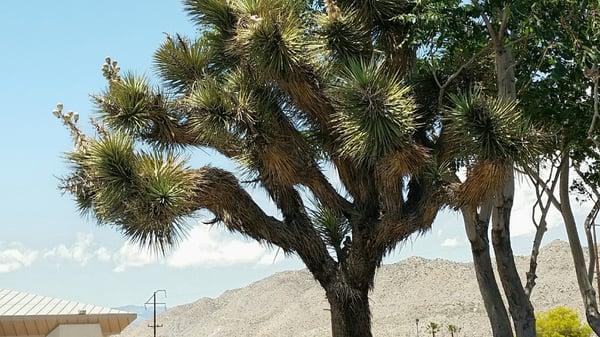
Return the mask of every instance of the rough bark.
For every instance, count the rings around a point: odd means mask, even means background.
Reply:
[[[493,217],[492,238],[498,271],[509,306],[509,310],[512,317],[516,336],[519,337],[535,337],[536,335],[534,310],[522,284],[516,266],[510,240],[510,216],[513,203],[514,189],[514,176],[511,170],[507,178],[507,182],[504,187],[496,196]]]
[[[484,205],[479,213],[474,209],[470,207],[463,208],[462,212],[468,239],[470,242],[477,281],[488,316],[494,337],[512,337],[512,331],[510,321],[494,273],[490,252],[488,233],[489,224],[491,209],[491,203]]]
[[[327,297],[330,304],[332,333],[332,337],[372,337],[371,328],[371,316],[367,292],[357,292],[358,296],[350,295],[344,292],[346,289],[341,288],[339,289],[333,289],[327,292]]]
[[[577,229],[577,224],[570,204],[569,195],[569,179],[570,159],[565,159],[561,166],[561,175],[559,185],[560,203],[561,207],[560,210],[564,221],[574,263],[577,280],[580,291],[584,304],[587,322],[597,335],[600,335],[600,315],[594,289],[588,278],[588,273],[581,243]]]

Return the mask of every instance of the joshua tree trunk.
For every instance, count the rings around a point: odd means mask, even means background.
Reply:
[[[480,213],[470,207],[465,207],[462,211],[466,230],[471,246],[476,276],[480,290],[488,316],[494,337],[512,337],[512,331],[510,321],[497,283],[494,274],[493,266],[491,261],[488,235],[488,231],[491,209],[490,202],[482,207]]]
[[[371,316],[367,291],[359,291],[348,293],[348,290],[343,287],[335,287],[327,292],[327,297],[330,304],[332,333],[332,337],[372,337],[371,328]]]
[[[588,277],[588,273],[582,247],[578,233],[577,226],[570,203],[569,196],[569,178],[570,160],[566,157],[561,166],[561,173],[559,186],[561,213],[564,221],[569,242],[573,258],[579,288],[583,299],[587,321],[590,326],[594,331],[596,335],[600,335],[600,317],[594,289]]]
[[[522,284],[517,270],[515,265],[513,253],[510,240],[510,215],[513,202],[514,188],[514,179],[513,172],[511,169],[507,178],[507,182],[502,190],[497,195],[495,201],[495,207],[493,213],[493,219],[492,238],[498,271],[509,306],[509,310],[513,319],[515,332],[517,337],[536,337],[534,310]]]

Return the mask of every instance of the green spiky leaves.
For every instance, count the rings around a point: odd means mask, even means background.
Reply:
[[[323,49],[329,53],[332,59],[345,61],[351,58],[356,58],[365,55],[369,50],[369,31],[356,13],[351,11],[331,14],[331,9],[329,14],[322,14],[317,17],[317,23],[319,27],[317,32],[322,40],[323,45]]]
[[[167,85],[178,92],[189,90],[194,82],[204,77],[207,72],[210,54],[207,45],[200,40],[193,42],[179,35],[173,37],[168,36],[166,40],[155,53],[154,60],[158,73]]]
[[[340,6],[344,8],[352,8],[361,12],[362,15],[378,19],[389,19],[401,14],[402,14],[411,2],[398,0],[372,0],[368,1],[354,0],[339,0]]]
[[[184,0],[184,6],[186,11],[200,27],[212,26],[221,31],[230,30],[235,25],[236,17],[232,8],[227,0]]]
[[[336,99],[337,113],[332,123],[337,134],[341,147],[339,151],[341,155],[354,159],[358,163],[372,164],[394,151],[407,147],[412,144],[411,137],[416,128],[415,115],[415,104],[408,87],[404,86],[394,74],[390,74],[379,62],[374,61],[367,63],[360,61],[352,61],[342,72],[332,88],[332,96]]]
[[[158,94],[151,89],[145,78],[136,76],[132,74],[126,74],[123,78],[111,82],[107,91],[103,94],[95,97],[96,102],[99,108],[101,117],[106,124],[113,129],[133,135],[138,135],[147,133],[152,125],[152,121],[153,115],[162,114],[165,108],[165,103]]]
[[[183,104],[188,111],[189,116],[188,121],[190,132],[196,137],[195,141],[222,146],[232,146],[234,142],[232,133],[234,128],[234,109],[235,107],[230,95],[224,90],[223,85],[213,78],[207,78],[204,80],[196,83],[188,96],[184,99]]]
[[[302,23],[291,4],[287,7],[285,2],[278,3],[281,8],[264,9],[265,1],[255,1],[264,5],[253,8],[246,8],[238,26],[235,42],[230,46],[232,54],[241,54],[245,60],[262,72],[269,78],[284,78],[284,76],[293,76],[294,72],[299,71],[305,51],[305,40]]]
[[[343,215],[336,211],[317,203],[314,210],[310,211],[310,215],[313,225],[326,244],[334,250],[338,256],[339,259],[341,254],[342,244],[345,239],[351,232],[351,227],[347,219]]]
[[[479,89],[466,94],[450,96],[452,106],[447,109],[448,132],[457,147],[457,151],[465,157],[474,156],[479,160],[490,161],[502,161],[511,160],[518,163],[523,163],[535,157],[540,152],[543,142],[539,132],[523,117],[519,108],[517,102],[502,98],[487,97]]]
[[[182,160],[169,153],[148,154],[135,152],[133,139],[119,132],[94,141],[67,156],[73,167],[73,174],[65,179],[65,188],[75,195],[81,209],[89,212],[95,216],[100,223],[115,225],[130,239],[143,245],[155,247],[163,252],[178,241],[184,233],[186,227],[182,219],[193,212],[193,175]]]

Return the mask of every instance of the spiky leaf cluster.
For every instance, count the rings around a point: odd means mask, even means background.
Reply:
[[[349,59],[368,56],[370,49],[368,41],[370,37],[364,23],[356,12],[352,11],[341,12],[338,8],[338,12],[323,14],[317,16],[318,35],[321,39],[322,46],[322,50],[328,52],[328,56],[334,61],[339,61],[343,62]]]
[[[191,171],[186,168],[184,161],[169,153],[147,153],[135,151],[133,139],[122,133],[114,133],[105,138],[91,141],[76,151],[70,154],[68,158],[73,167],[73,173],[64,180],[63,187],[76,196],[80,209],[95,216],[100,222],[116,226],[130,239],[143,245],[151,246],[163,251],[173,244],[184,234],[185,226],[183,219],[193,213],[193,185],[189,184],[193,177]]]
[[[474,90],[465,94],[451,95],[451,105],[447,110],[446,120],[448,127],[448,133],[455,145],[459,155],[464,158],[473,157],[483,161],[498,161],[502,162],[511,161],[523,163],[533,159],[538,154],[543,144],[538,130],[525,119],[522,115],[517,102],[505,98],[489,97],[478,90]]]
[[[293,13],[278,13],[276,8],[263,12],[256,10],[257,14],[262,14],[266,16],[248,15],[241,17],[244,21],[238,29],[231,54],[242,52],[242,58],[252,66],[258,69],[270,78],[280,78],[294,74],[301,65],[306,49],[306,42],[303,35],[302,21]]]
[[[341,254],[342,244],[348,235],[350,235],[351,229],[349,222],[344,216],[337,211],[322,205],[317,204],[314,210],[311,211],[311,219],[313,224],[325,242],[330,247],[336,252],[338,259],[341,258]]]
[[[116,130],[133,134],[142,134],[150,131],[153,116],[156,112],[165,108],[165,102],[155,93],[151,89],[145,78],[129,74],[111,82],[109,89],[102,96],[96,96],[96,100],[102,119],[110,126]]]
[[[414,112],[415,108],[414,101],[410,95],[410,89],[402,84],[395,74],[391,73],[377,61],[351,61],[332,85],[332,95],[336,100],[337,114],[332,121],[341,145],[340,155],[351,158],[359,163],[374,163],[395,150],[409,147],[412,142],[411,137],[416,128]]]
[[[190,88],[196,80],[203,78],[209,70],[210,55],[211,51],[208,44],[202,39],[194,41],[179,35],[173,36],[168,36],[166,40],[158,49],[154,55],[154,61],[156,65],[157,71],[166,85],[178,92],[184,91]]]

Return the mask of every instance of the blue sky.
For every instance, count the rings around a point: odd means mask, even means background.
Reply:
[[[152,75],[152,54],[164,38],[164,32],[192,35],[196,32],[186,17],[178,0],[83,1],[79,0],[55,1],[9,1],[0,12],[0,31],[4,32],[0,58],[0,189],[0,287],[108,306],[143,303],[155,289],[167,289],[169,305],[192,301],[204,296],[215,296],[228,289],[240,287],[278,271],[301,268],[302,264],[293,258],[283,259],[272,251],[216,228],[194,227],[188,239],[168,257],[158,261],[147,253],[129,245],[121,235],[109,227],[99,227],[92,221],[79,216],[70,196],[62,196],[57,187],[58,178],[67,171],[62,154],[72,148],[68,133],[51,114],[56,103],[63,102],[66,110],[78,111],[85,122],[93,111],[88,94],[102,90],[105,84],[99,70],[105,57],[110,56],[119,61],[122,69]],[[389,263],[411,255],[467,261],[471,257],[459,216],[453,213],[443,213],[438,218],[433,230],[425,236],[413,239],[387,259]],[[525,185],[518,192],[513,220],[515,252],[527,254],[532,236],[528,210],[532,199]],[[199,150],[193,153],[191,159],[193,165],[211,164],[234,169],[230,162]],[[552,214],[550,223],[552,227],[546,237],[547,241],[565,236],[558,216]],[[273,207],[259,190],[254,194],[267,211],[274,212]]]

